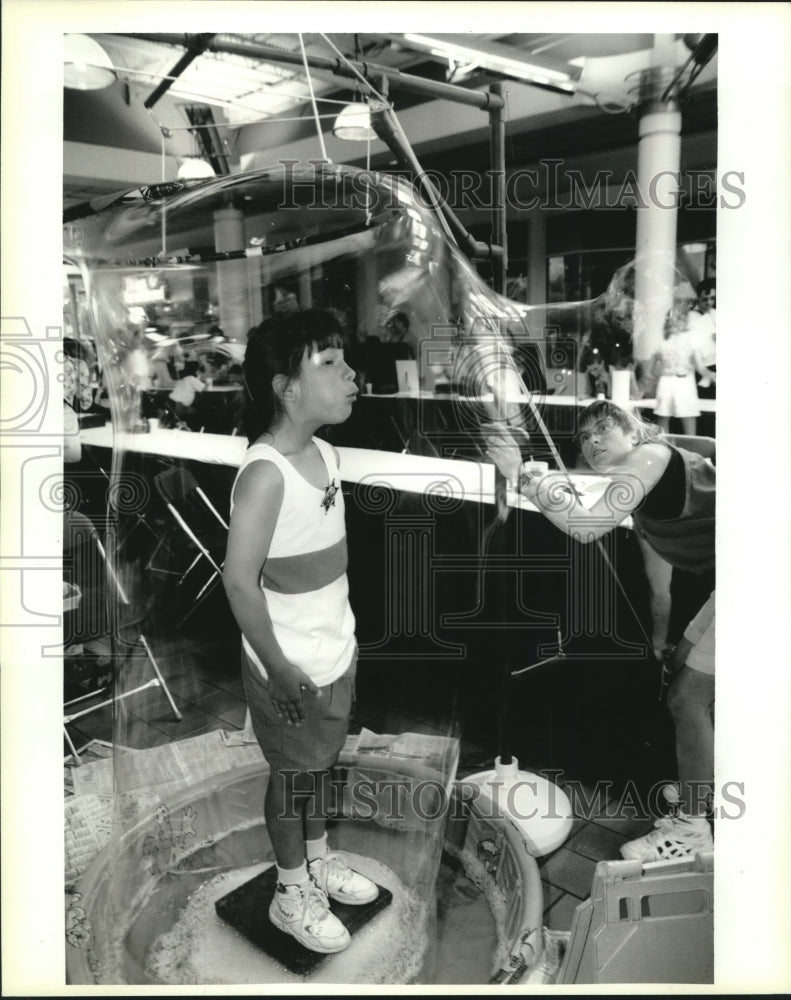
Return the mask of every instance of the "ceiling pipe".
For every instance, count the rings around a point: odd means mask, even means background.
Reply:
[[[385,143],[396,158],[401,167],[411,172],[416,187],[422,186],[428,193],[435,209],[444,219],[460,249],[470,259],[488,259],[502,252],[502,248],[477,240],[468,232],[452,210],[443,199],[433,183],[423,170],[412,148],[409,144],[392,109],[384,104],[371,108],[371,124],[378,137]]]
[[[488,92],[472,90],[403,73],[397,69],[363,61],[333,59],[325,57],[307,56],[309,68],[356,80],[360,78],[356,75],[386,77],[392,87],[403,89],[432,98],[450,100],[488,111],[493,107],[504,106],[502,99]],[[203,50],[218,52],[271,62],[297,65],[304,69],[302,54],[242,40],[210,36],[211,40],[206,43]],[[140,40],[182,46],[187,45],[189,36],[174,34],[153,34],[131,33],[126,36]]]
[[[179,36],[179,45],[186,45],[187,50],[170,71],[167,77],[163,79],[145,101],[143,106],[150,111],[176,80],[194,60],[205,51],[209,43],[215,36],[214,34],[201,34],[194,36]]]
[[[431,97],[455,101],[489,112],[493,155],[497,155],[498,161],[504,157],[504,125],[502,112],[506,106],[501,87],[496,86],[485,92],[465,89],[457,86],[403,74],[399,70],[360,61],[345,61],[322,57],[308,56],[279,49],[236,39],[219,39],[212,35],[201,49],[268,61],[299,65],[303,70],[305,59],[311,68],[358,80],[356,70],[367,78],[369,74],[378,76],[381,83],[405,89]],[[469,233],[424,172],[393,111],[387,104],[375,109],[371,107],[371,124],[378,137],[386,144],[402,167],[413,172],[416,182],[420,181],[429,193],[436,210],[445,221],[460,249],[470,260],[490,260],[499,276],[499,283],[503,283],[506,258],[505,235],[505,204],[495,206],[495,214],[502,216],[494,224],[495,231],[502,236],[503,244],[478,241]],[[127,36],[140,40],[177,45],[189,44],[183,35],[134,33]],[[504,179],[504,163],[498,163]]]

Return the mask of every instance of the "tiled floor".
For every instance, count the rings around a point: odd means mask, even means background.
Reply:
[[[182,640],[177,648],[151,643],[161,670],[182,718],[176,721],[161,691],[155,687],[131,697],[126,703],[127,723],[125,741],[132,746],[151,747],[220,729],[229,731],[243,728],[246,708],[239,666],[238,641],[229,638],[211,639],[199,636]],[[544,890],[544,924],[552,930],[569,930],[576,907],[588,897],[597,861],[618,859],[621,843],[648,830],[652,821],[611,816],[607,800],[598,799],[565,775],[560,783],[565,784],[577,817],[567,842],[539,862]],[[362,684],[353,724],[382,732],[433,732],[435,716],[417,691],[410,706],[408,696],[379,698],[374,686]],[[68,728],[78,748],[93,738],[112,742],[112,715],[108,707],[84,717]],[[497,749],[462,738],[458,778],[493,767]],[[541,771],[540,762],[529,761],[530,770]],[[141,670],[148,669],[141,659]]]

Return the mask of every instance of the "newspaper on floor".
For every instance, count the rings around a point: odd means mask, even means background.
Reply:
[[[357,734],[351,734],[347,737],[342,752],[342,759],[356,758],[361,764],[366,758],[372,760],[385,759],[394,763],[401,762],[414,762],[425,768],[442,773],[455,773],[459,750],[459,742],[455,737],[411,732],[399,734],[379,734],[364,728]]]
[[[64,845],[65,881],[67,888],[84,872],[96,856],[108,843],[112,833],[114,809],[119,807],[127,824],[153,811],[161,799],[156,793],[140,791],[121,796],[120,801],[111,795],[88,794],[68,797],[65,802]]]
[[[410,732],[399,734],[379,734],[363,728],[360,733],[348,736],[338,762],[347,770],[339,808],[345,816],[371,820],[379,826],[400,831],[428,831],[434,829],[437,823],[444,823],[445,812],[458,761],[459,743],[456,738],[441,735]]]
[[[227,770],[264,761],[258,745],[227,746],[220,730],[146,750],[129,750],[115,754],[113,758],[86,763],[72,770],[72,779],[75,795],[112,794],[115,787],[123,791],[158,788],[163,795],[172,788],[181,788]]]
[[[112,828],[112,796],[91,795],[69,797],[65,804],[65,876],[67,885],[72,882],[83,872],[95,855],[99,853],[109,840]]]
[[[109,841],[112,832],[114,811],[126,826],[154,810],[163,798],[210,776],[252,764],[263,764],[263,756],[258,745],[226,746],[221,730],[144,751],[117,746],[115,756],[86,761],[79,766],[70,768],[70,783],[65,800],[65,875],[67,887],[77,879]]]

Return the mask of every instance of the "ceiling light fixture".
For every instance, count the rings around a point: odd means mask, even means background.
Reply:
[[[336,119],[333,128],[333,134],[336,138],[349,141],[365,141],[375,137],[370,121],[370,113],[367,103],[351,103],[344,107]]]
[[[190,157],[183,160],[176,175],[179,180],[206,179],[212,179],[216,177],[215,171],[209,163],[202,157]]]
[[[371,125],[370,109],[368,103],[356,100],[357,94],[357,85],[355,82],[355,100],[343,108],[335,121],[332,131],[336,138],[347,141],[367,142],[376,137]],[[359,41],[359,36],[354,34],[354,61],[359,62],[361,55]]]
[[[470,35],[441,35],[431,36],[422,34],[406,33],[402,36],[404,42],[413,48],[466,64],[473,63],[483,69],[530,83],[554,88],[572,93],[581,74],[581,68],[566,64],[560,69],[544,60],[540,60],[531,54],[528,59],[523,59],[516,53],[520,51],[504,45],[481,41],[471,41]]]
[[[333,134],[336,138],[349,141],[365,141],[378,138],[371,124],[371,112],[384,110],[387,106],[384,102],[372,99],[365,103],[354,102],[345,106],[336,119],[333,128]]]
[[[98,42],[84,34],[65,34],[64,39],[64,86],[71,89],[84,90],[93,90],[106,88],[116,81],[116,75],[110,58]]]

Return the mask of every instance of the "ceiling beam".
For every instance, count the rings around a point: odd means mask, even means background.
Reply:
[[[367,79],[387,79],[390,87],[404,89],[431,98],[448,100],[487,110],[501,105],[497,96],[484,91],[470,90],[451,84],[430,80],[404,73],[394,68],[357,60],[345,60],[313,56],[306,56],[308,67],[358,81],[358,73]],[[294,64],[304,67],[302,54],[224,36],[216,37],[206,45],[206,50],[260,60],[266,62]],[[134,33],[127,36],[136,39],[164,44],[186,46],[186,36],[175,34],[148,34]]]
[[[154,90],[144,102],[144,106],[147,110],[151,110],[163,95],[172,85],[175,81],[196,58],[205,51],[208,44],[215,34],[201,34],[194,36],[186,36],[187,50],[170,71],[167,77],[163,78]]]

